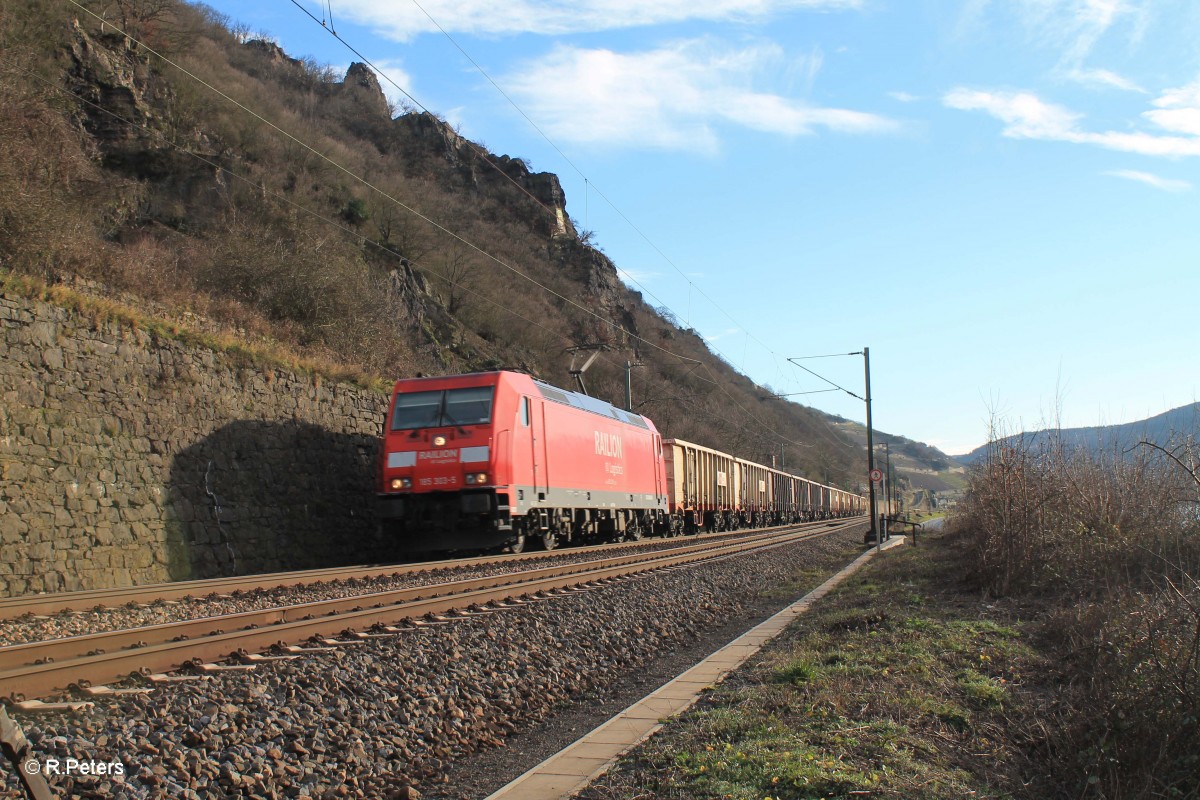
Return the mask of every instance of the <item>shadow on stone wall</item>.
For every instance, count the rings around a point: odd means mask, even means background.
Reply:
[[[379,562],[393,557],[379,536],[373,510],[375,461],[379,441],[373,436],[336,433],[316,425],[296,422],[237,421],[224,426],[174,457],[168,482],[167,525],[168,570],[173,580]]]

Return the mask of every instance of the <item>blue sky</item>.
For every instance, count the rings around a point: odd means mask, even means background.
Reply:
[[[984,442],[993,413],[1013,431],[1060,419],[1065,426],[1112,424],[1143,418],[1200,399],[1196,309],[1200,280],[1200,3],[1187,0],[514,0],[326,0],[325,5],[296,0],[381,68],[389,95],[400,97],[392,82],[494,152],[522,158],[562,179],[570,213],[652,304],[668,307],[735,366],[781,394],[827,388],[787,359],[871,348],[875,426],[960,454]],[[358,59],[290,0],[218,1],[207,4],[300,56],[341,68]],[[862,359],[848,357],[801,362],[861,395]],[[838,392],[797,398],[807,404],[862,422],[863,403]]]

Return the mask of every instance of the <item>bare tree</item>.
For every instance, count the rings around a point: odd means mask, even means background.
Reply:
[[[458,314],[463,308],[467,297],[471,292],[478,269],[478,264],[473,260],[465,247],[455,246],[436,262],[436,269],[447,285],[447,309],[452,316]]]

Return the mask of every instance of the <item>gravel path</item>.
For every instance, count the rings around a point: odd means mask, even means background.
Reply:
[[[847,561],[861,538],[860,526],[853,531],[705,566],[668,572],[291,661],[270,663],[251,673],[227,673],[142,695],[106,699],[87,716],[17,716],[39,757],[122,762],[127,775],[117,777],[56,777],[52,785],[65,794],[100,798],[249,797],[478,798],[492,791],[779,607]],[[764,600],[761,588],[791,582],[806,569],[802,585],[786,595]],[[7,773],[0,797],[20,797],[14,777]]]

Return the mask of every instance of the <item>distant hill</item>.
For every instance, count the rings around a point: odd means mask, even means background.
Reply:
[[[1058,431],[1044,430],[1016,434],[1003,438],[1004,443],[1022,441],[1027,445],[1036,445],[1053,433],[1058,435],[1066,448],[1081,448],[1096,450],[1126,449],[1144,440],[1165,445],[1184,436],[1200,437],[1200,402],[1177,408],[1147,419],[1119,425],[1062,429]],[[953,457],[961,463],[968,465],[980,462],[986,454],[987,445],[983,445],[967,454]]]
[[[905,495],[907,504],[916,505],[922,501],[918,498],[954,495],[965,486],[965,468],[952,456],[946,454],[935,447],[897,435],[875,430],[872,438],[877,448],[876,463],[882,469],[884,465],[885,453],[889,453],[898,483]],[[829,416],[830,424],[847,438],[865,449],[866,443],[866,429],[864,425],[840,417]]]

